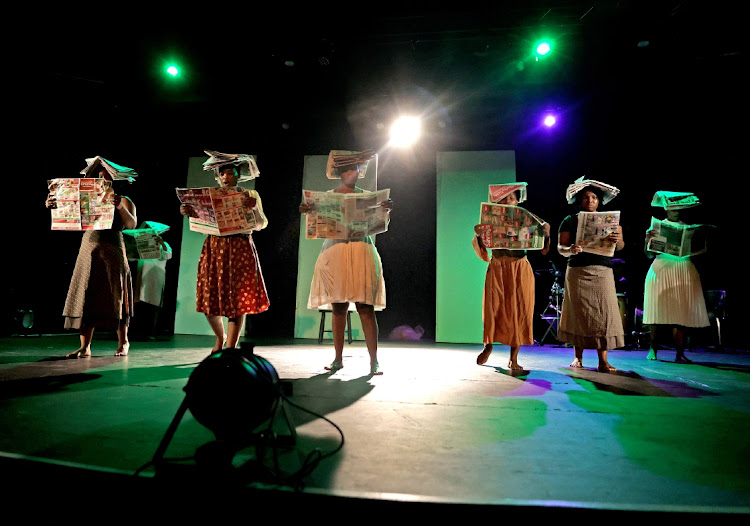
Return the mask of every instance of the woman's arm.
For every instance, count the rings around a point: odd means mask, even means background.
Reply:
[[[268,223],[268,220],[263,211],[262,202],[258,192],[254,190],[248,190],[243,199],[244,206],[251,208],[258,212],[257,216],[259,216],[260,221],[256,225],[255,230],[261,230],[267,227]]]
[[[114,194],[114,204],[121,217],[125,229],[134,229],[137,225],[137,221],[136,208],[133,202],[127,197]]]
[[[572,255],[578,254],[582,252],[582,247],[576,244],[570,245],[570,231],[560,231],[558,235],[558,251],[561,255],[565,257],[569,257]]]
[[[615,242],[615,249],[618,251],[623,249],[625,245],[622,234],[622,229],[620,225],[616,225],[616,230],[611,233],[608,237],[609,240]]]
[[[541,251],[542,255],[546,255],[549,251],[550,247],[550,227],[549,223],[545,223],[542,225],[544,236],[544,245]]]

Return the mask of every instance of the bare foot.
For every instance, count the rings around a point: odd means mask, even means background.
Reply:
[[[114,356],[127,356],[129,351],[129,343],[126,343],[119,347],[118,347],[114,354]]]
[[[575,358],[573,362],[570,365],[570,367],[575,368],[583,368],[583,366],[582,362],[579,358]]]
[[[330,365],[324,367],[324,369],[329,371],[333,373],[341,369],[344,367],[342,362],[334,360]]]
[[[606,362],[598,364],[598,371],[601,372],[608,372],[606,373],[618,371],[617,370],[617,369]]]
[[[524,370],[522,366],[520,366],[517,362],[509,361],[508,366],[509,369],[514,370]]]
[[[482,365],[486,363],[492,351],[492,344],[485,344],[482,352],[477,356],[476,362],[478,365]]]
[[[655,349],[651,348],[648,353],[647,358],[649,360],[657,360],[657,352]]]
[[[222,350],[227,340],[227,334],[224,334],[222,339],[217,338],[216,344],[215,345],[213,349],[212,347],[211,354],[212,354],[216,353]]]
[[[92,356],[91,355],[91,350],[89,349],[79,349],[66,355],[66,358],[71,359],[83,358]]]

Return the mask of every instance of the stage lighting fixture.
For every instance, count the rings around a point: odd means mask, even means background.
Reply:
[[[198,422],[212,431],[218,440],[242,444],[249,441],[257,427],[271,417],[280,396],[279,380],[276,370],[267,360],[254,354],[251,349],[228,349],[212,354],[197,366],[191,375],[185,388],[187,408]]]
[[[173,77],[177,77],[179,74],[179,68],[174,65],[170,65],[166,68],[166,72]]]
[[[402,116],[397,119],[390,128],[391,145],[399,147],[404,147],[412,145],[418,138],[421,132],[421,124],[420,119],[416,117]]]
[[[553,127],[556,123],[557,121],[556,117],[552,114],[546,114],[543,120],[543,124],[549,128]]]

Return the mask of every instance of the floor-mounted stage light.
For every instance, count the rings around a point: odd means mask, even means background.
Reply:
[[[289,386],[283,386],[273,366],[264,358],[254,354],[252,344],[243,344],[240,348],[228,349],[212,354],[200,363],[190,376],[184,390],[186,395],[149,465],[155,466],[158,474],[160,469],[168,464],[165,460],[164,454],[185,412],[189,410],[197,422],[213,432],[217,439],[198,448],[194,459],[203,472],[220,473],[234,472],[232,461],[237,452],[249,446],[290,446],[296,443],[296,433],[281,402],[282,390],[290,391]],[[290,435],[279,435],[272,429],[277,412],[281,412],[289,431]]]

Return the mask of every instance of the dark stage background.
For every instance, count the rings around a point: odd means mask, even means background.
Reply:
[[[76,177],[88,157],[99,155],[139,171],[137,183],[118,190],[134,199],[139,217],[171,225],[165,237],[174,248],[160,328],[166,334],[172,330],[182,223],[174,188],[185,183],[188,157],[203,156],[203,149],[256,154],[262,176],[255,182],[271,224],[255,236],[272,305],[268,312],[251,317],[251,336],[293,337],[300,191],[304,155],[325,155],[332,149],[380,149],[379,187],[390,188],[395,205],[389,232],[377,236],[388,290],[388,308],[378,316],[382,337],[397,325],[424,326],[426,340],[435,335],[435,273],[436,151],[515,150],[518,180],[529,182],[529,208],[556,227],[569,211],[564,199],[565,187],[582,175],[618,186],[622,193],[607,208],[621,210],[626,248],[616,255],[625,262],[618,269],[631,309],[641,306],[643,281],[650,262],[643,254],[643,237],[655,210],[649,206],[655,190],[695,191],[703,202],[687,219],[718,226],[709,254],[696,258],[705,289],[727,290],[726,344],[742,346],[748,289],[744,256],[734,235],[744,218],[740,118],[743,53],[739,51],[740,18],[721,2],[685,4],[674,2],[499,2],[492,9],[379,13],[357,18],[327,13],[233,12],[228,25],[205,23],[184,13],[117,16],[103,24],[61,24],[53,12],[36,21],[36,38],[20,51],[38,60],[9,106],[24,113],[15,129],[23,145],[6,168],[6,181],[14,180],[10,216],[22,221],[5,225],[9,232],[2,290],[2,332],[17,333],[14,317],[20,308],[35,311],[35,332],[62,332],[61,313],[81,234],[49,231],[49,214],[43,206],[49,177]],[[424,137],[410,150],[385,149],[388,123],[398,112],[417,112],[425,118]],[[531,58],[530,45],[543,30],[557,34],[555,54],[538,63]],[[566,260],[553,251],[546,257],[531,255],[535,269],[564,268]],[[553,108],[561,114],[559,127],[552,132],[538,128],[539,112]],[[177,83],[163,77],[161,67],[172,56],[183,65],[184,77]],[[553,275],[539,273],[537,310],[543,311]],[[457,241],[457,250],[471,250],[468,239]]]

